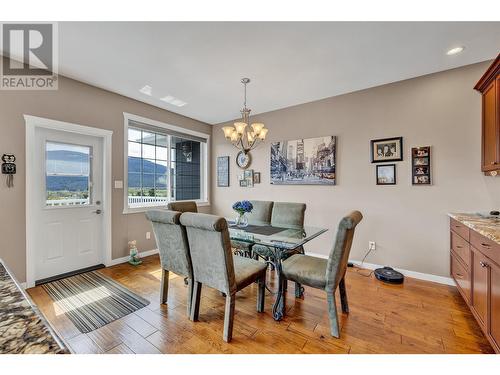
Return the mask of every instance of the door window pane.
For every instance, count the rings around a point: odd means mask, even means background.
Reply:
[[[91,164],[91,147],[53,142],[46,142],[46,206],[53,206],[84,205],[89,205],[91,201],[91,182],[90,178]]]

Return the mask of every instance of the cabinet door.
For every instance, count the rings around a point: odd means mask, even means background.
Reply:
[[[494,80],[486,89],[483,94],[483,115],[482,124],[483,128],[482,135],[482,170],[485,171],[493,170],[497,168],[498,158],[498,129],[497,122],[496,83]]]
[[[472,248],[473,263],[472,264],[472,291],[473,289],[472,298],[472,306],[479,320],[484,329],[487,325],[488,291],[488,260],[476,249]]]
[[[494,264],[490,264],[490,327],[490,333],[491,337],[496,344],[500,350],[500,268]]]

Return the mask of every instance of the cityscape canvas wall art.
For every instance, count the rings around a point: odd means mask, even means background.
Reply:
[[[271,184],[276,184],[287,185],[291,184],[300,185],[335,185],[336,181],[336,136],[328,136],[314,138],[275,142],[271,146],[271,159],[270,166]]]

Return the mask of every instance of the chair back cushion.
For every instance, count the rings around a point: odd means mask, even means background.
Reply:
[[[186,228],[193,266],[194,280],[228,294],[236,293],[236,285],[234,269],[229,232],[226,220],[222,217],[208,214],[186,212],[181,215],[180,221]]]
[[[247,214],[249,224],[258,225],[269,225],[271,222],[271,217],[273,206],[273,201],[267,201],[251,200],[253,207],[252,212]]]
[[[278,202],[274,202],[272,210],[271,225],[277,227],[289,228],[298,229],[303,228],[304,224],[304,220],[306,207],[306,204],[300,203]]]
[[[152,222],[153,229],[160,257],[162,268],[173,272],[180,275],[192,278],[192,267],[187,236],[185,228],[180,223],[181,212],[162,210],[151,210],[146,212],[147,219]]]
[[[180,201],[178,202],[174,202],[168,203],[167,208],[169,210],[181,212],[181,213],[186,212],[198,212],[196,202],[192,201]]]
[[[326,272],[326,285],[325,289],[328,291],[334,291],[337,287],[340,281],[345,274],[351,247],[355,229],[357,225],[363,217],[360,211],[353,211],[341,220],[338,226],[336,238],[329,256]]]

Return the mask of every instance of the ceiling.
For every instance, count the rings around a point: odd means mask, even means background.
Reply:
[[[66,76],[211,124],[218,123],[237,118],[243,101],[242,77],[248,77],[252,80],[248,88],[248,105],[253,114],[260,113],[478,62],[494,58],[499,53],[500,39],[500,22],[438,22],[434,23],[376,22],[181,22],[61,22],[59,26],[59,73]],[[159,100],[169,95],[188,103],[180,107]],[[460,55],[447,56],[445,51],[458,45],[466,47]],[[152,86],[151,96],[138,91],[146,85]]]

